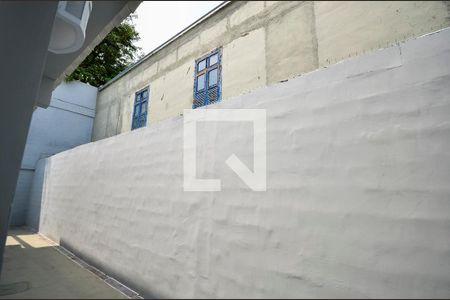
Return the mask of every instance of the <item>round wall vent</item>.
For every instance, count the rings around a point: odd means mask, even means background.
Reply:
[[[92,1],[60,1],[58,7],[53,26],[49,48],[50,51],[56,54],[65,54],[74,52],[80,49],[83,45],[85,38],[86,30],[92,7]]]

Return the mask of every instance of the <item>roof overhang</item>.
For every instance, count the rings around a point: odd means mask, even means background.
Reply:
[[[72,73],[76,68],[92,51],[114,27],[121,23],[124,19],[136,10],[141,1],[92,1],[93,6],[86,30],[86,37],[82,47],[78,51],[67,54],[56,54],[48,51],[46,62],[42,76],[39,90],[35,105],[41,107],[45,108],[49,105],[52,91],[59,85],[66,75]]]

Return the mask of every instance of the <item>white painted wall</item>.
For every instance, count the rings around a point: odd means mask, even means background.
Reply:
[[[10,219],[10,225],[18,226],[27,225],[37,229],[39,222],[35,222],[29,223],[30,220],[38,220],[39,211],[34,208],[40,207],[40,203],[33,203],[30,200],[30,191],[33,185],[35,170],[38,160],[50,156],[54,154],[74,147],[78,145],[90,142],[94,118],[97,92],[97,88],[78,81],[68,82],[63,82],[53,91],[50,104],[46,109],[38,107],[34,110],[28,135],[15,192]],[[38,188],[38,183],[35,184],[34,190]],[[29,210],[32,215],[28,216]]]
[[[223,162],[232,152],[251,166],[252,127],[239,123],[202,124],[198,129],[199,178],[222,178],[222,192],[183,192],[182,183],[183,118],[177,117],[140,129],[62,152],[48,159],[45,192],[41,217],[41,232],[147,296],[166,297],[332,297],[450,298],[450,139],[450,29],[342,62],[338,64],[216,104],[210,108],[252,108],[267,109],[268,192],[252,192]]]
[[[39,229],[41,209],[43,198],[45,194],[46,183],[45,180],[45,167],[47,162],[47,158],[42,158],[36,163],[35,170],[33,175],[33,179],[29,188],[29,193],[26,210],[26,215],[25,224],[30,228],[37,230]]]

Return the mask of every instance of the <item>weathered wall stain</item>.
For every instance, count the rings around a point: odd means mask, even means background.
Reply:
[[[383,48],[402,40],[450,26],[448,4],[438,1],[431,2],[419,1],[396,2],[308,1],[276,1],[256,2],[237,1],[228,5],[151,56],[135,68],[100,91],[97,104],[97,112],[93,134],[93,141],[131,130],[131,117],[135,92],[146,86],[150,86],[149,112],[147,126],[168,118],[179,115],[183,109],[192,107],[192,101],[194,74],[194,60],[216,48],[223,47],[222,86],[222,96],[224,100],[262,86],[285,80],[363,53],[375,49]],[[109,107],[118,105],[119,114],[108,116]],[[164,94],[167,104],[159,103]]]

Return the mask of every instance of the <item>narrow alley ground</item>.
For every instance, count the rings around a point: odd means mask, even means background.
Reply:
[[[13,298],[101,298],[126,299],[126,296],[109,285],[98,276],[86,269],[82,267],[70,258],[58,251],[56,247],[52,243],[41,236],[21,228],[15,228],[10,230],[7,238],[3,271],[0,282],[0,299]]]

